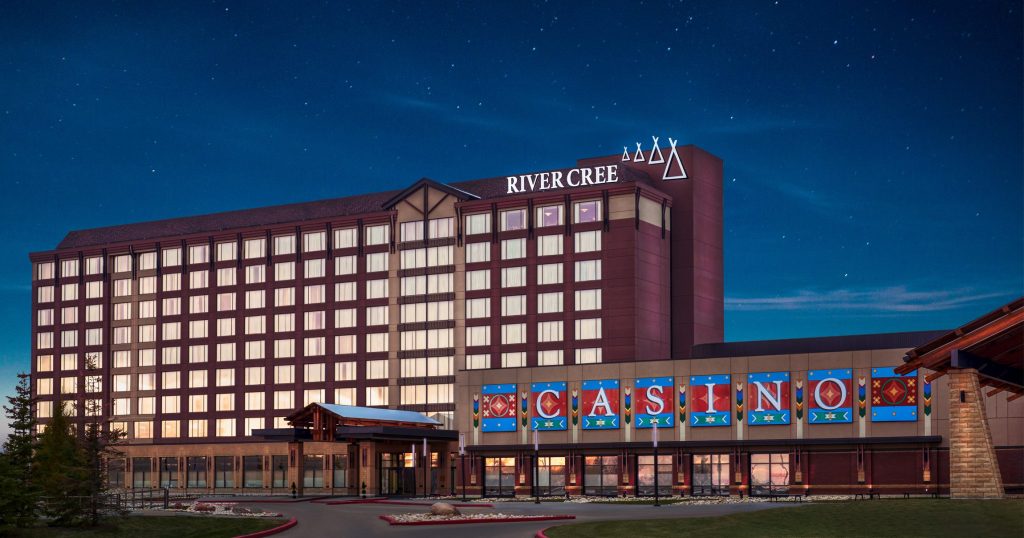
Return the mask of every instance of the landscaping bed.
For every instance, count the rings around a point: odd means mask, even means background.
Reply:
[[[378,517],[392,525],[435,525],[481,523],[543,521],[576,519],[574,515],[522,515],[497,513],[477,514],[439,515],[427,514],[405,514],[383,515]]]

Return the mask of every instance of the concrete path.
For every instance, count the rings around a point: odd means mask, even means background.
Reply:
[[[440,526],[392,526],[377,517],[382,514],[423,513],[429,510],[429,506],[409,506],[378,504],[327,505],[320,503],[261,504],[257,501],[238,499],[241,503],[283,513],[286,517],[297,517],[300,523],[292,529],[278,535],[283,538],[314,537],[337,537],[398,536],[419,537],[442,536],[449,538],[479,538],[482,534],[490,538],[532,538],[537,531],[555,525],[590,521],[717,516],[795,505],[791,503],[752,503],[705,505],[690,505],[680,504],[664,506],[560,503],[495,503],[495,508],[459,508],[465,513],[484,512],[493,513],[541,515],[568,514],[577,516],[575,520],[468,524]]]

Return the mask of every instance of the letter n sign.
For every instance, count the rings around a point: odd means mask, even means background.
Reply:
[[[641,429],[656,427],[661,428],[674,428],[674,383],[672,377],[659,377],[657,378],[638,378],[635,383],[636,395],[636,428]]]
[[[697,427],[716,426],[727,426],[731,424],[731,375],[718,375],[690,376],[691,406],[691,426]]]
[[[747,387],[748,401],[748,423],[753,426],[780,424],[785,425],[790,424],[790,372],[768,372],[764,373],[748,373]]]

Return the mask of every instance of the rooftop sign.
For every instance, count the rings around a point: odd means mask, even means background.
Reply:
[[[567,187],[575,187],[618,182],[617,169],[618,165],[605,165],[592,167],[571,169],[564,173],[560,170],[515,176],[507,176],[507,194],[512,194],[543,191]]]

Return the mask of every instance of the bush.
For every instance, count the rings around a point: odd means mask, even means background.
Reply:
[[[216,507],[211,504],[196,504],[194,509],[196,512],[211,513],[216,511]]]

